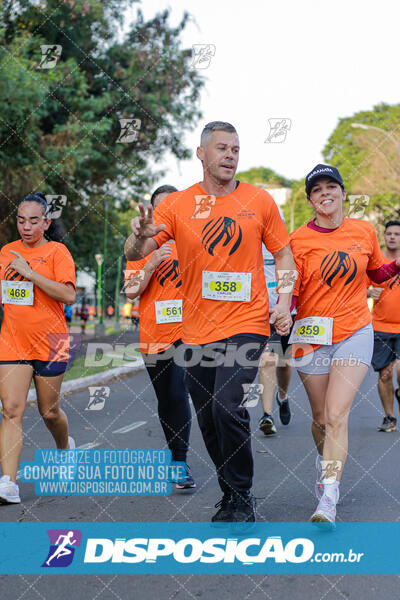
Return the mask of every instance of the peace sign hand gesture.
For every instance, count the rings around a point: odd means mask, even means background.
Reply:
[[[137,238],[150,238],[155,236],[156,234],[165,229],[165,225],[156,226],[154,222],[153,215],[153,207],[149,205],[146,212],[143,204],[139,202],[138,207],[140,214],[140,216],[133,218],[130,225],[133,233]]]

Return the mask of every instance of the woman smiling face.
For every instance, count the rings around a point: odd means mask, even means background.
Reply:
[[[315,211],[316,217],[320,216],[326,219],[337,217],[342,215],[342,206],[346,196],[346,191],[334,180],[328,177],[322,177],[312,186],[308,200],[310,205]]]

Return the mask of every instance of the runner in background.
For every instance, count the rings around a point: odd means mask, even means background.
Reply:
[[[253,459],[251,447],[250,417],[246,407],[247,398],[258,371],[259,360],[269,335],[268,302],[262,260],[262,242],[273,253],[277,268],[295,273],[295,267],[285,226],[272,197],[264,190],[234,179],[239,157],[239,138],[232,124],[218,121],[207,124],[203,130],[197,155],[203,166],[203,181],[183,191],[170,194],[156,210],[154,222],[152,206],[146,210],[139,204],[140,216],[131,222],[132,234],[125,243],[125,252],[128,259],[138,259],[161,247],[171,239],[175,240],[182,276],[183,322],[183,341],[186,345],[185,381],[197,413],[198,421],[207,450],[214,465],[223,496],[216,506],[219,510],[210,520],[223,526],[226,522],[255,522],[255,499],[251,492],[253,473]],[[273,309],[271,319],[280,335],[288,334],[291,326],[290,307],[291,293],[281,293],[280,302]]]
[[[86,303],[83,303],[81,308],[80,315],[81,323],[80,321],[81,327],[81,335],[85,335],[86,327],[87,322],[89,318],[89,309]]]
[[[0,503],[20,503],[20,497],[16,477],[22,445],[22,420],[25,410],[27,397],[32,378],[36,388],[39,411],[56,444],[59,449],[75,448],[75,442],[68,434],[68,423],[66,415],[59,407],[59,392],[68,361],[69,335],[64,315],[63,304],[71,305],[75,300],[75,269],[73,260],[66,246],[58,241],[59,237],[54,221],[46,218],[48,208],[45,196],[39,192],[23,198],[18,207],[17,226],[21,239],[5,245],[0,252],[1,297],[4,309],[4,316],[0,338],[0,397],[4,406],[0,431],[0,459],[3,475],[0,479]]]
[[[140,345],[143,358],[158,401],[158,415],[166,440],[174,461],[182,461],[186,463],[186,481],[176,482],[176,489],[194,489],[196,485],[187,463],[187,457],[191,424],[191,412],[188,393],[184,383],[184,369],[174,362],[174,352],[182,343],[182,298],[181,294],[182,282],[179,268],[175,242],[171,240],[142,260],[127,262],[125,275],[126,283],[125,292],[128,299],[133,300],[140,295],[140,304],[137,303],[140,326]],[[173,186],[163,185],[155,190],[151,198],[151,205],[155,208],[172,192],[178,191]]]
[[[288,425],[291,418],[290,406],[287,395],[292,371],[291,358],[284,358],[288,347],[289,336],[281,336],[277,334],[274,325],[271,325],[271,335],[268,340],[266,351],[262,355],[260,360],[259,381],[262,387],[261,392],[263,414],[258,423],[260,430],[266,435],[276,434],[277,430],[272,414],[274,397],[279,408],[279,415],[282,425]],[[274,257],[263,245],[262,250],[264,266],[264,271],[267,288],[270,310],[274,307],[278,299],[276,273]],[[285,221],[282,210],[278,207],[281,218]]]
[[[123,315],[125,320],[127,321],[131,319],[132,303],[128,301],[123,305]]]
[[[71,324],[72,320],[72,307],[69,305],[64,305],[64,313],[68,329],[70,329]]]
[[[372,323],[374,331],[374,351],[372,359],[372,367],[379,373],[378,382],[378,392],[385,414],[382,424],[378,427],[378,431],[387,432],[392,432],[396,430],[397,421],[394,415],[394,394],[400,406],[400,313],[400,273],[392,278],[380,284],[376,284],[368,278],[368,283],[371,287],[367,291],[367,297],[372,298],[374,302]],[[384,252],[385,262],[389,263],[400,257],[400,220],[390,220],[385,226],[384,236],[386,248]],[[395,391],[393,384],[393,372],[395,363],[396,367],[397,387]]]
[[[131,315],[131,320],[132,326],[136,331],[139,327],[139,314],[140,306],[139,301],[136,300],[133,304],[132,306]]]
[[[315,210],[315,219],[291,233],[291,244],[299,275],[293,295],[297,298],[297,316],[290,339],[293,343],[294,361],[309,398],[312,414],[312,432],[317,451],[317,474],[316,493],[320,503],[311,518],[312,522],[334,522],[339,494],[339,483],[347,456],[348,440],[348,419],[354,397],[370,365],[373,349],[373,331],[365,291],[365,273],[378,284],[400,272],[400,258],[386,266],[373,225],[363,220],[343,218],[343,202],[347,195],[338,169],[320,163],[306,176],[306,192],[309,204]]]

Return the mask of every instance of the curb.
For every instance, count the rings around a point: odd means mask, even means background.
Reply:
[[[118,379],[129,376],[144,369],[145,367],[144,362],[142,358],[137,358],[135,363],[129,363],[128,365],[112,369],[93,375],[71,380],[66,382],[63,382],[61,387],[60,396],[64,396],[87,389],[89,386],[102,384],[113,379]],[[30,390],[28,394],[27,401],[32,403],[36,403],[36,390]]]

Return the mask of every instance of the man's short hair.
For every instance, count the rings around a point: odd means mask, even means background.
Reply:
[[[151,197],[150,202],[153,207],[154,207],[154,203],[157,196],[161,194],[168,193],[168,194],[179,191],[174,186],[166,184],[159,187],[155,190],[154,191]]]
[[[389,220],[385,225],[385,231],[386,231],[388,227],[395,226],[399,226],[400,228],[400,220]]]
[[[203,148],[207,144],[209,139],[211,135],[214,131],[224,131],[238,135],[236,130],[234,126],[228,122],[218,121],[213,121],[206,124],[201,134],[200,144]]]

